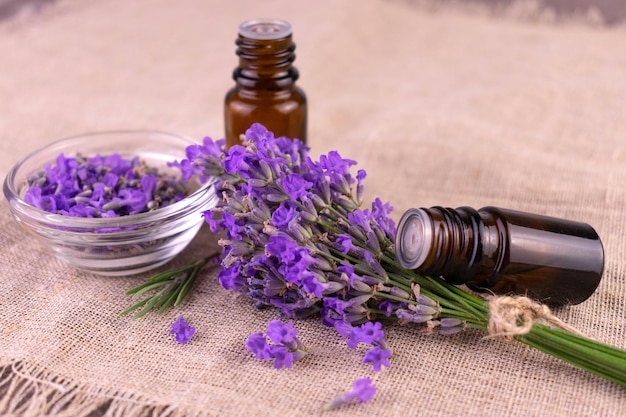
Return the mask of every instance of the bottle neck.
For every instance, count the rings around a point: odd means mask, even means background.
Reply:
[[[396,241],[398,260],[402,266],[408,269],[414,269],[426,275],[433,276],[444,276],[448,282],[455,284],[464,284],[473,278],[475,269],[480,261],[482,254],[481,231],[483,227],[482,219],[477,211],[468,207],[454,209],[439,207],[432,208],[412,209],[406,212],[400,221],[397,229],[403,233]]]
[[[233,71],[233,78],[240,87],[271,90],[290,88],[299,77],[298,71],[293,65],[296,47],[291,35],[278,39],[251,39],[240,34],[236,42],[238,48],[236,53],[239,57],[239,66]]]

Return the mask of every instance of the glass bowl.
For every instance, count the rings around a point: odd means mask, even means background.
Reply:
[[[157,267],[169,261],[185,248],[195,236],[203,222],[202,212],[211,208],[217,203],[217,197],[213,191],[213,182],[188,184],[188,196],[177,202],[148,212],[111,218],[80,218],[46,212],[26,203],[23,198],[28,188],[27,178],[41,170],[45,164],[55,162],[58,155],[63,152],[66,157],[75,157],[77,152],[87,157],[117,153],[126,158],[138,157],[161,171],[180,176],[178,168],[168,168],[166,163],[185,158],[185,148],[197,142],[182,136],[158,131],[112,131],[83,134],[59,140],[32,152],[19,161],[9,172],[5,180],[3,189],[13,215],[22,228],[33,235],[41,242],[43,247],[71,265],[81,270],[101,275],[116,276],[140,273]]]

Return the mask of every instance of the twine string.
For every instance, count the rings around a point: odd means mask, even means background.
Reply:
[[[543,324],[554,327],[583,337],[582,333],[562,321],[552,313],[548,306],[524,296],[498,296],[489,298],[489,306],[490,316],[488,326],[489,338],[501,337],[512,339],[513,337],[527,334],[535,323]]]

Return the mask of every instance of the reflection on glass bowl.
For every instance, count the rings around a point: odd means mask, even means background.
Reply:
[[[157,267],[169,261],[184,249],[195,236],[203,222],[202,213],[215,205],[218,199],[213,190],[213,182],[188,184],[188,195],[183,199],[170,205],[148,212],[111,218],[80,218],[46,212],[28,204],[23,200],[28,187],[27,178],[40,170],[45,164],[54,162],[61,152],[68,157],[80,153],[86,156],[118,154],[125,158],[139,157],[149,165],[180,176],[177,168],[168,168],[167,163],[185,158],[185,147],[197,143],[188,138],[170,133],[154,131],[112,131],[89,133],[62,139],[29,153],[10,170],[5,180],[3,189],[13,215],[20,226],[39,240],[42,246],[58,257],[78,269],[101,275],[127,275],[143,272]]]

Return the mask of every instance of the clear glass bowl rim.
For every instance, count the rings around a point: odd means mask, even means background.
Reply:
[[[146,135],[159,135],[172,137],[184,142],[189,146],[198,143],[192,139],[183,135],[157,130],[139,129],[135,130],[127,129],[123,130],[110,130],[90,132],[65,137],[54,141],[30,152],[20,159],[10,170],[5,179],[3,189],[5,196],[15,211],[30,218],[39,223],[66,228],[88,229],[115,228],[165,220],[198,205],[202,205],[207,198],[207,193],[214,184],[214,179],[203,184],[191,194],[177,202],[157,210],[111,218],[85,218],[66,216],[41,210],[25,202],[19,194],[15,181],[19,169],[32,158],[60,145],[69,145],[74,142],[79,142],[87,137],[97,136],[129,134]],[[54,154],[52,158],[57,158]]]

